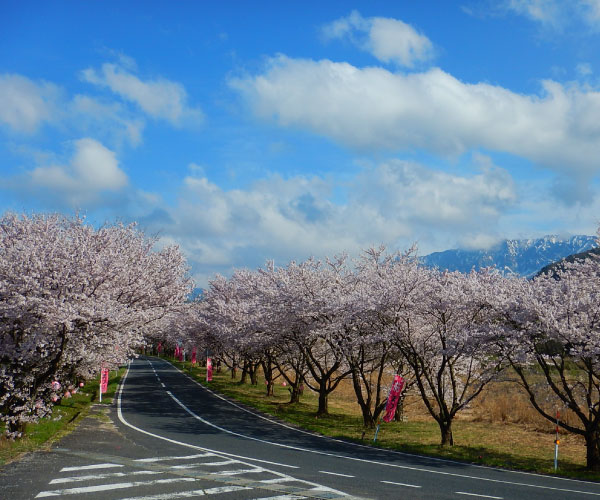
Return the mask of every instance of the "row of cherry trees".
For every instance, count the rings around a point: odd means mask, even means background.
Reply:
[[[0,218],[0,417],[6,424],[7,435],[17,437],[21,433],[24,423],[34,421],[50,413],[55,402],[63,396],[70,384],[96,376],[101,366],[112,368],[124,363],[145,341],[145,336],[165,329],[175,315],[180,313],[191,290],[185,259],[176,246],[154,251],[156,240],[147,237],[133,225],[109,225],[96,229],[79,217],[71,218],[59,215],[27,215],[6,214]]]
[[[253,377],[261,365],[270,395],[276,379],[282,376],[290,387],[292,401],[297,401],[302,383],[318,393],[318,416],[327,413],[328,397],[344,378],[351,380],[366,426],[373,426],[385,407],[386,387],[392,373],[400,373],[421,398],[440,429],[442,445],[453,444],[452,421],[502,370],[512,367],[535,408],[547,419],[554,420],[556,407],[567,408],[580,420],[577,426],[561,422],[564,429],[585,436],[589,468],[600,469],[600,261],[594,257],[567,265],[551,274],[532,280],[506,276],[490,271],[464,273],[433,270],[420,266],[413,249],[403,254],[386,252],[384,248],[371,248],[356,263],[343,257],[322,261],[311,259],[279,268],[269,265],[256,271],[238,270],[231,278],[217,277],[193,308],[194,317],[187,341],[214,349],[233,370],[239,365]]]

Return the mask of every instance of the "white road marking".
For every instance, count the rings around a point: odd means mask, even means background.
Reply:
[[[89,493],[129,488],[140,486],[145,486],[157,484],[165,484],[179,482],[193,482],[197,480],[194,478],[176,478],[172,479],[162,479],[150,481],[143,481],[120,483],[109,484],[93,486],[73,488],[58,490],[42,491],[34,498],[39,498],[56,496]]]
[[[163,471],[158,471],[140,470],[142,471],[120,472],[106,473],[100,474],[57,478],[50,481],[49,484],[59,484],[73,482],[77,482],[110,478],[131,476],[138,475],[150,475],[163,474]]]
[[[356,476],[352,475],[351,475],[333,472],[320,470],[319,472],[325,474],[337,476],[344,477],[352,478]]]
[[[220,487],[185,491],[147,496],[129,497],[121,500],[168,500],[173,499],[186,498],[232,492],[244,490],[251,490],[251,487],[233,486],[226,486]]]
[[[503,497],[492,496],[479,494],[464,492],[455,492],[456,494],[463,495],[478,497],[482,498],[486,498],[496,500],[503,500]]]
[[[373,464],[377,465],[441,475],[471,479],[502,484],[507,484],[532,488],[582,494],[594,496],[600,496],[600,493],[561,488],[517,482],[513,481],[502,480],[434,470],[418,467],[406,466],[347,456],[299,447],[265,440],[249,436],[226,429],[212,423],[197,415],[180,402],[170,391],[166,391],[184,410],[197,419],[205,424],[229,434],[270,445],[314,454]],[[514,471],[502,471],[509,473]]]
[[[165,384],[161,382],[161,386],[164,388],[166,388]]]
[[[258,500],[300,500],[308,498],[304,496],[299,496],[291,494],[289,495],[283,495],[271,497],[262,497],[259,499],[255,499]]]
[[[81,466],[63,467],[60,471],[61,472],[80,471],[84,470],[101,469],[112,468],[123,467],[123,465],[110,463],[102,463],[96,464],[91,465]]]
[[[255,467],[251,469],[239,469],[224,471],[211,472],[210,475],[222,475],[226,476],[252,473],[269,472],[271,472],[264,469],[256,467]]]
[[[408,487],[416,488],[420,488],[423,486],[417,485],[415,485],[404,483],[395,482],[382,480],[381,482],[383,483],[401,486]]]
[[[134,461],[139,462],[155,462],[177,460],[189,460],[199,458],[203,458],[212,456],[216,456],[212,453],[207,453],[198,454],[183,456],[176,456],[156,457],[137,459]]]
[[[229,465],[237,463],[241,463],[239,461],[235,460],[227,460],[218,462],[213,462],[203,463],[199,465],[208,466],[216,466]]]

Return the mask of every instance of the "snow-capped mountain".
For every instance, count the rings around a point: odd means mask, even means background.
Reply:
[[[422,262],[427,266],[464,272],[468,272],[472,269],[494,266],[505,273],[514,273],[528,277],[534,275],[543,267],[570,255],[583,252],[597,246],[596,237],[580,235],[565,239],[550,235],[539,239],[505,240],[487,250],[466,250],[456,249],[433,253],[422,257]]]

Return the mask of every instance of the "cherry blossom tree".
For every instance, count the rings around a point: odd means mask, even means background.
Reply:
[[[18,436],[25,424],[51,412],[53,401],[60,397],[59,387],[67,385],[75,378],[88,378],[94,375],[101,365],[112,367],[124,362],[144,341],[144,335],[164,326],[170,315],[175,313],[191,289],[184,257],[175,246],[153,251],[157,240],[148,238],[133,225],[107,225],[97,230],[80,218],[57,215],[26,215],[6,214],[0,220],[0,415],[7,424],[7,434]]]
[[[485,347],[490,341],[489,301],[500,278],[492,273],[487,272],[464,274],[456,272],[443,272],[416,266],[411,271],[421,275],[417,295],[412,298],[414,305],[399,313],[394,320],[396,331],[395,341],[402,355],[413,371],[417,388],[428,411],[439,425],[442,445],[454,445],[452,422],[457,413],[468,405],[498,373],[501,368],[501,358],[487,354]]]
[[[577,425],[560,420],[559,425],[568,431],[582,436],[585,440],[587,453],[587,467],[592,470],[600,470],[600,256],[590,255],[587,259],[563,264],[560,269],[538,277],[531,281],[515,278],[509,281],[497,295],[497,306],[502,313],[502,325],[504,329],[496,345],[499,353],[507,358],[514,369],[534,408],[549,421],[555,422],[555,411],[567,407],[576,416]]]

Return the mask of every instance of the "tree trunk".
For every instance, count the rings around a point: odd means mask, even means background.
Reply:
[[[588,470],[596,471],[600,471],[600,429],[596,429],[586,433],[585,436],[586,445],[587,467]]]
[[[242,369],[240,384],[244,384],[247,382],[248,370],[248,362],[246,361],[244,361]]]
[[[318,404],[317,417],[321,416],[328,415],[328,393],[326,387],[321,387],[319,393]]]
[[[299,384],[295,384],[290,386],[290,399],[289,404],[299,403],[300,399],[300,395],[301,393],[299,389]]]
[[[454,445],[452,429],[452,421],[438,421],[441,433],[441,446],[452,446]]]

